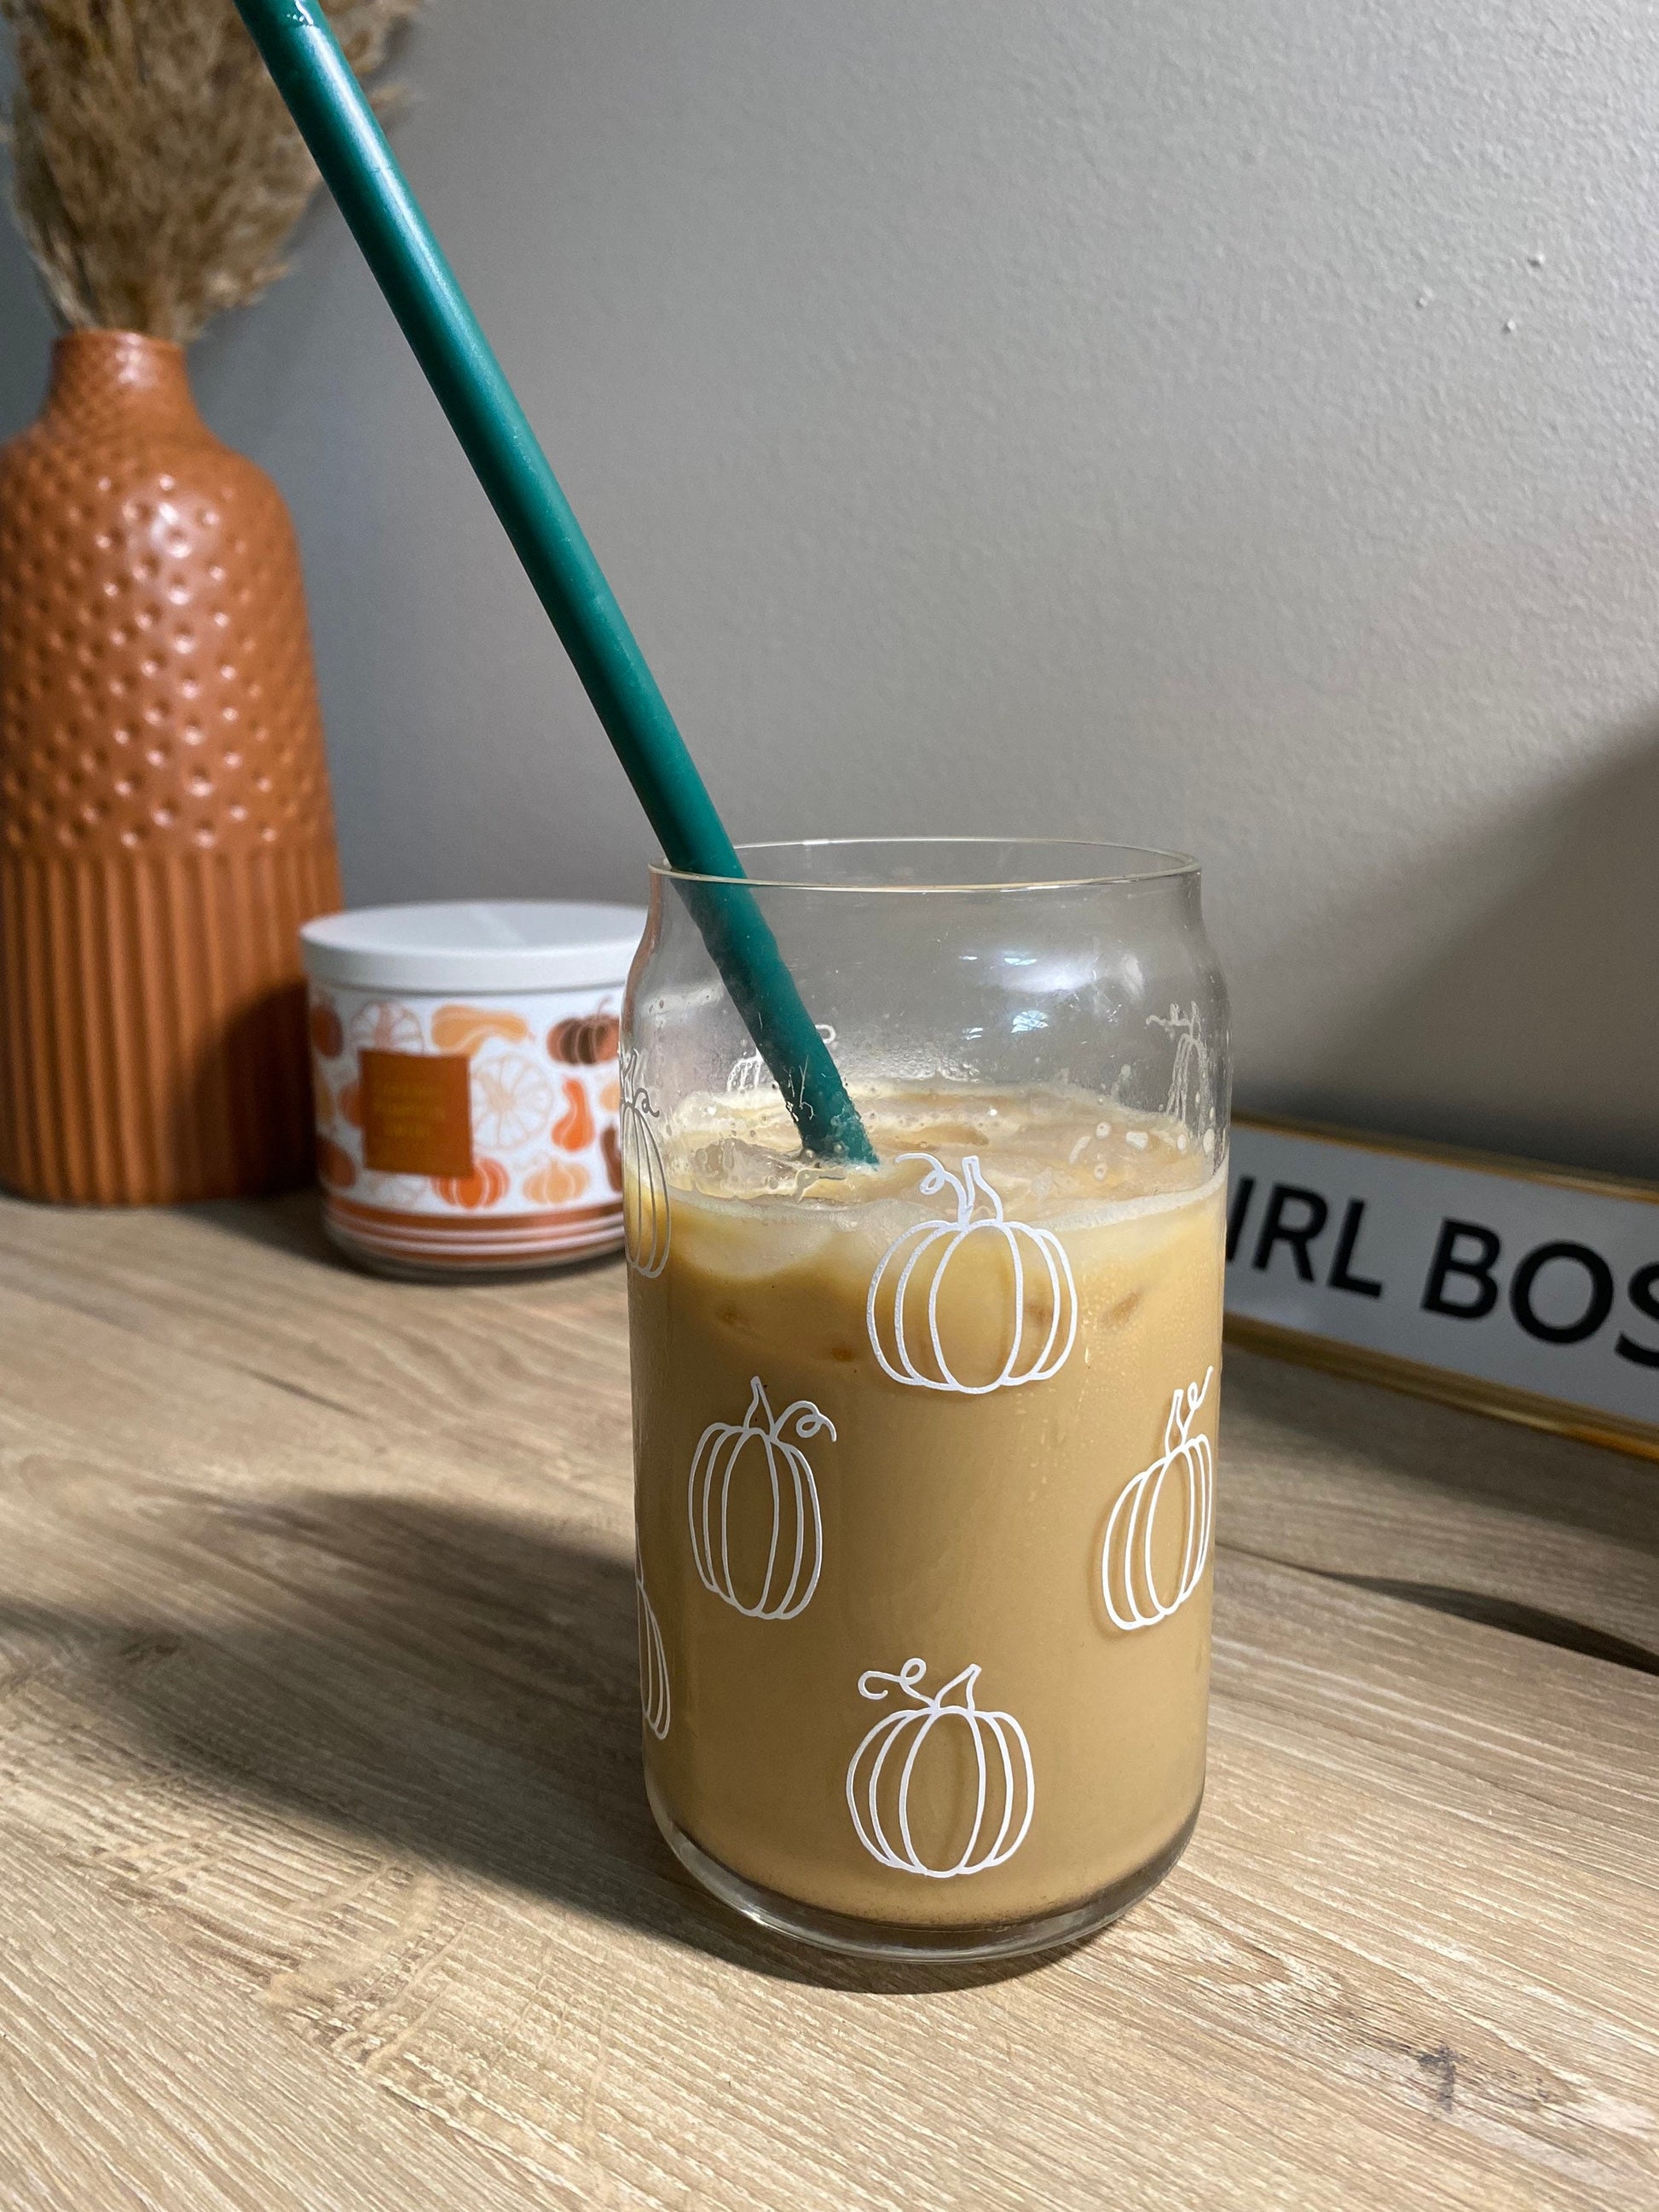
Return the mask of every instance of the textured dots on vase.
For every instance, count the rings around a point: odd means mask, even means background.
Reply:
[[[33,811],[8,809],[7,869],[106,867],[129,887],[78,908],[84,927],[112,934],[63,967],[61,981],[24,973],[15,943],[0,941],[0,1002],[19,1003],[40,988],[94,1027],[81,1039],[56,1019],[64,1064],[52,1081],[0,1064],[7,1091],[118,1100],[126,1134],[120,1148],[82,1142],[80,1155],[126,1186],[69,1190],[42,1182],[76,1146],[0,1124],[0,1174],[40,1195],[113,1199],[199,1195],[307,1178],[309,1109],[301,1086],[268,1073],[214,1129],[186,1133],[146,1091],[161,1070],[146,1068],[132,1039],[173,1036],[179,1012],[193,1032],[175,1045],[188,1058],[216,1049],[204,1024],[230,1019],[225,993],[286,988],[299,976],[294,943],[301,921],[339,902],[319,725],[307,647],[290,635],[303,602],[289,524],[270,482],[212,439],[193,410],[179,349],[127,334],[83,331],[58,342],[52,395],[41,420],[0,454],[0,750],[19,762]],[[289,695],[300,750],[307,761],[303,806],[285,792],[256,800],[246,772],[222,760],[222,708],[240,707],[251,668]],[[122,1003],[138,988],[118,939],[154,901],[149,928],[191,979],[167,1000],[173,1013]],[[162,891],[167,872],[210,868],[221,888],[206,933],[231,930],[237,945],[179,943],[178,915],[197,910],[195,891]],[[248,641],[236,654],[204,658],[206,608],[249,588]],[[65,906],[32,875],[17,875],[0,890],[40,902],[36,945],[64,937]],[[246,1026],[230,1050],[267,1057],[273,1047]],[[235,854],[262,856],[244,891],[231,864]],[[294,856],[275,877],[263,858],[280,840]],[[86,711],[70,729],[54,709],[84,699]],[[222,657],[238,668],[230,683],[207,673]],[[227,556],[226,534],[240,538],[242,565]],[[27,1045],[0,1037],[0,1063]],[[68,791],[49,781],[60,767],[71,769]],[[224,526],[203,539],[207,516]]]

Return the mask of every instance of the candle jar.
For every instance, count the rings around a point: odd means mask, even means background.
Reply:
[[[381,1273],[419,1279],[474,1278],[550,1267],[616,1249],[623,1240],[617,1048],[623,988],[646,917],[636,908],[545,902],[434,903],[345,911],[307,924],[300,934],[307,975],[318,1160],[327,1234],[349,1256]]]
[[[1224,988],[1201,924],[1198,867],[1180,857],[1093,844],[924,840],[754,848],[744,854],[755,898],[830,1047],[879,1156],[875,1167],[805,1157],[782,1097],[745,1035],[670,871],[659,868],[623,1019],[620,1114],[634,1377],[638,1611],[647,1790],[667,1842],[704,1886],[755,1921],[830,1947],[891,1955],[997,1956],[1077,1938],[1120,1913],[1173,1865],[1194,1825],[1205,1771],[1229,1075]]]

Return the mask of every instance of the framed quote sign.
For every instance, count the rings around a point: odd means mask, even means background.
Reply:
[[[1227,1332],[1231,1341],[1659,1459],[1659,1188],[1453,1150],[1243,1116],[1232,1127],[1226,1279]]]

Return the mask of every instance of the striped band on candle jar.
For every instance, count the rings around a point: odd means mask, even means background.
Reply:
[[[445,902],[354,910],[312,921],[302,930],[317,1122],[317,1159],[328,1235],[352,1258],[382,1273],[443,1279],[545,1268],[617,1249],[623,1240],[617,1051],[622,994],[646,917],[632,907],[549,902]]]

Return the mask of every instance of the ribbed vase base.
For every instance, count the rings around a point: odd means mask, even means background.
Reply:
[[[0,1182],[30,1198],[94,1204],[166,1203],[276,1190],[304,1183],[312,1175],[312,1118],[297,935],[301,922],[340,902],[331,845],[289,843],[254,852],[64,855],[0,854]]]

